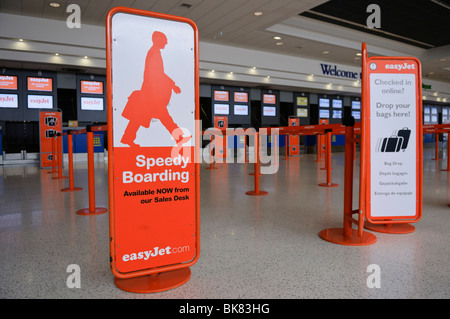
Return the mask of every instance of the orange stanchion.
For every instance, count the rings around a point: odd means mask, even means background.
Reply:
[[[285,155],[284,160],[288,160],[290,159],[289,154],[288,138],[288,134],[285,134]]]
[[[57,164],[58,168],[57,172],[57,176],[54,176],[51,178],[56,179],[64,179],[68,178],[67,176],[63,176],[62,169],[63,163],[62,144],[62,140],[61,133],[59,132],[57,133],[56,134],[56,144],[57,160]]]
[[[246,194],[249,195],[266,195],[269,193],[268,192],[260,190],[259,179],[260,174],[259,159],[259,133],[255,133],[255,144],[254,148],[255,156],[256,159],[254,165],[254,188],[256,188],[252,191],[247,191]]]
[[[210,157],[210,166],[205,169],[216,169],[218,168],[214,166],[214,157],[213,152],[214,148],[212,147],[213,141],[213,135],[211,135],[210,140],[211,138],[210,146],[211,144]]]
[[[436,144],[435,149],[435,158],[431,159],[434,160],[441,160],[443,159],[439,158],[439,133],[436,133],[435,136],[436,141],[435,146]]]
[[[93,133],[90,127],[86,127],[87,139],[87,144],[88,166],[88,177],[89,199],[89,207],[87,208],[81,209],[76,212],[79,215],[92,215],[104,213],[108,210],[102,207],[95,207],[95,186],[94,163],[94,152]]]
[[[344,204],[344,211],[343,228],[331,228],[323,230],[318,235],[325,240],[337,244],[355,246],[369,245],[376,242],[376,236],[363,230],[364,226],[364,215],[362,210],[352,210],[353,194],[353,150],[355,146],[354,143],[357,141],[353,138],[354,134],[354,126],[347,126],[345,136],[345,159]],[[358,224],[358,229],[352,229],[352,223]],[[358,220],[356,220],[351,216],[354,214],[358,214]]]
[[[340,185],[331,182],[331,132],[327,131],[329,132],[326,132],[326,151],[325,162],[327,174],[327,179],[326,183],[322,183],[318,184],[319,186],[326,187],[337,187]],[[353,150],[352,152],[352,157],[353,155]]]
[[[52,166],[52,170],[47,173],[57,174],[56,168],[57,164],[56,163],[56,135],[52,135]]]
[[[319,135],[316,135],[317,140],[316,142],[317,148],[316,146],[317,152],[316,157],[317,155],[315,162],[320,162],[321,158],[321,151],[322,147],[321,142],[321,135],[317,134]]]
[[[449,139],[450,137],[450,133],[448,133],[447,142],[447,169],[442,169],[442,171],[450,171],[450,143]]]
[[[69,188],[64,188],[60,190],[64,192],[73,191],[79,191],[83,189],[79,187],[74,187],[74,183],[73,162],[73,137],[70,131],[69,131],[67,136],[68,142],[68,151],[69,171]]]
[[[247,146],[248,140],[248,136],[246,135],[244,135],[245,141],[244,149],[245,155],[244,153],[245,159],[245,163],[248,163],[248,153],[247,155],[248,150]]]

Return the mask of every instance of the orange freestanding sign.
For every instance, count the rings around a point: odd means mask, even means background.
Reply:
[[[300,142],[299,135],[290,135],[288,139],[289,151],[289,155],[291,156],[300,154]],[[289,126],[299,126],[300,121],[298,117],[289,117]]]
[[[196,262],[199,256],[200,239],[199,232],[199,179],[198,140],[199,136],[198,79],[198,31],[196,25],[189,19],[139,10],[118,7],[111,10],[107,18],[107,68],[109,172],[110,245],[111,265],[117,287],[132,292],[156,292],[170,289],[185,283],[190,277],[190,266]]]
[[[56,110],[52,110],[40,111],[39,115],[40,139],[40,168],[52,168],[53,158],[52,141],[56,136],[57,133],[61,133],[62,127],[62,111],[54,109]],[[59,163],[59,159],[54,159],[57,160]]]
[[[416,58],[406,57],[365,57],[363,61],[363,105],[362,132],[364,153],[362,158],[364,171],[361,175],[363,179],[364,207],[366,219],[371,224],[378,224],[400,226],[395,224],[417,222],[422,216],[422,123],[421,64]],[[410,225],[405,226],[410,229],[403,232],[409,232],[415,229]]]

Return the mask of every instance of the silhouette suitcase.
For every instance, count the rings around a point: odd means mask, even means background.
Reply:
[[[404,138],[403,137],[395,136],[390,136],[392,137],[384,138],[383,140],[381,148],[381,152],[397,152],[401,149],[403,142]]]
[[[405,151],[408,145],[409,139],[411,134],[411,130],[406,127],[398,131],[397,134],[398,136],[403,138],[403,142],[401,146],[401,148],[404,152]]]

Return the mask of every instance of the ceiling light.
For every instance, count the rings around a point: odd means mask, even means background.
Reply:
[[[255,12],[254,13],[255,16],[259,16],[263,15],[263,12],[259,11]]]
[[[59,56],[59,53],[55,53],[56,56]]]
[[[357,56],[362,56],[362,53],[356,53]]]
[[[276,45],[278,46],[283,45],[283,42],[277,42]]]
[[[60,4],[56,2],[52,2],[51,1],[50,6],[55,8],[60,7]]]
[[[19,39],[20,43],[21,42],[25,41],[23,39]]]
[[[211,70],[212,73],[215,73],[215,70]]]
[[[233,75],[233,72],[230,72],[230,75]]]
[[[267,76],[268,79],[270,79],[270,76]]]
[[[88,59],[88,56],[84,56],[84,59]]]
[[[253,67],[253,70],[256,70],[256,67]]]
[[[273,39],[277,40],[281,40],[282,38],[279,36],[274,36]]]
[[[330,53],[328,52],[330,51],[324,51],[321,53],[326,54]]]

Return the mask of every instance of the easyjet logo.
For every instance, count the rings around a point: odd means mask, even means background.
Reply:
[[[4,81],[9,80],[14,80],[14,77],[10,76],[0,76],[0,80]]]
[[[164,247],[166,248],[161,248],[157,246],[150,250],[146,251],[136,252],[122,255],[122,259],[124,262],[140,260],[147,260],[154,257],[168,255],[172,254],[189,252],[190,250],[190,246],[182,246],[173,248],[170,246]]]
[[[12,96],[8,96],[9,95],[5,96],[0,96],[0,102],[4,102],[15,101],[15,98]]]
[[[49,83],[49,80],[51,79],[47,78],[29,78],[29,81],[32,82],[45,83]]]
[[[47,98],[31,98],[30,101],[30,103],[34,103],[39,104],[43,103],[47,104],[51,101]]]
[[[398,64],[387,64],[385,65],[385,69],[398,70],[403,70],[410,69],[414,70],[415,68],[415,64],[409,64],[405,62],[406,63]]]

